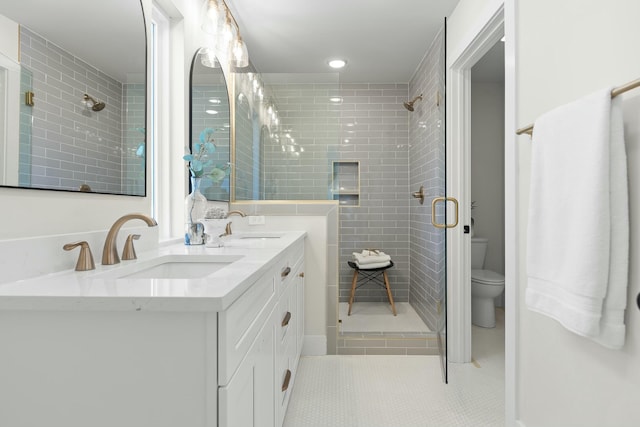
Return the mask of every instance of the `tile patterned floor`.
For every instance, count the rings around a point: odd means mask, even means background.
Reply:
[[[494,329],[473,328],[473,352],[476,363],[462,364],[449,364],[449,385],[442,384],[439,358],[432,356],[325,356],[302,358],[285,422],[285,427],[496,427],[504,425],[504,311],[498,310],[498,327]]]

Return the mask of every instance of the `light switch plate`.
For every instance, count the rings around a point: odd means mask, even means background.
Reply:
[[[264,225],[265,223],[265,216],[262,215],[258,216],[254,216],[256,215],[252,216],[249,216],[249,225]]]

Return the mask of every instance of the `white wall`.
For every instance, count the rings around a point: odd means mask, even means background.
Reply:
[[[485,268],[497,272],[504,274],[504,135],[504,83],[473,82],[471,86],[471,199],[476,202],[476,207],[471,213],[475,223],[475,236],[489,238],[489,245],[485,261]]]
[[[640,248],[640,194],[638,187],[640,180],[640,89],[624,95],[625,128],[630,188],[631,245],[628,302],[625,321],[627,326],[627,345],[620,351],[609,350],[569,332],[553,320],[531,312],[524,307],[523,300],[526,281],[526,227],[529,190],[530,141],[527,136],[519,137],[520,161],[519,211],[520,225],[520,310],[518,361],[519,383],[517,397],[520,420],[528,427],[569,426],[591,427],[614,426],[618,427],[637,426],[640,421],[640,315],[635,300],[640,288],[640,266],[637,262]],[[518,125],[525,126],[550,109],[610,85],[620,85],[640,77],[640,57],[637,53],[640,36],[640,2],[633,0],[613,0],[605,2],[597,0],[538,0],[518,2],[517,19],[517,61]],[[567,159],[567,167],[571,167],[572,159]]]
[[[0,52],[16,62],[19,60],[19,29],[18,24],[2,15],[0,15]]]

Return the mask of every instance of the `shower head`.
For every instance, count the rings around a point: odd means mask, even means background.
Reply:
[[[414,107],[413,106],[416,101],[424,99],[423,98],[422,93],[410,101],[406,102],[403,103],[404,107],[409,111],[412,112],[414,111]]]
[[[82,102],[84,104],[89,108],[94,111],[100,111],[104,109],[106,105],[104,102],[100,102],[96,100],[92,97],[87,94],[84,94]]]
[[[103,102],[97,102],[92,108],[93,111],[100,111],[105,108],[106,104]]]

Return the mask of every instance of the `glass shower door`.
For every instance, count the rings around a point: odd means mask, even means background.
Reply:
[[[412,195],[419,199],[419,203],[413,202],[410,206],[410,226],[411,280],[410,299],[411,305],[429,328],[428,340],[437,342],[441,364],[443,381],[448,382],[447,361],[447,315],[446,228],[454,226],[451,213],[447,218],[447,210],[451,210],[454,201],[447,197],[446,191],[445,74],[446,21],[432,46],[419,73],[424,76],[422,80],[418,80],[415,86],[410,86],[411,96],[422,95],[421,101],[409,116],[410,124],[410,185],[412,189],[420,189]]]
[[[437,184],[435,190],[436,195],[431,200],[431,232],[436,243],[435,249],[432,253],[433,261],[437,268],[435,292],[436,304],[436,333],[441,364],[443,382],[448,383],[447,342],[447,261],[446,257],[447,251],[447,229],[457,226],[458,209],[456,200],[447,197],[446,192],[446,97],[446,46],[447,31],[445,17],[444,22],[440,59],[441,63],[438,69],[438,86],[437,113],[436,118],[437,122],[436,141],[435,145],[438,152],[436,159],[436,180]],[[447,223],[447,210],[451,201],[455,207],[455,222]]]

